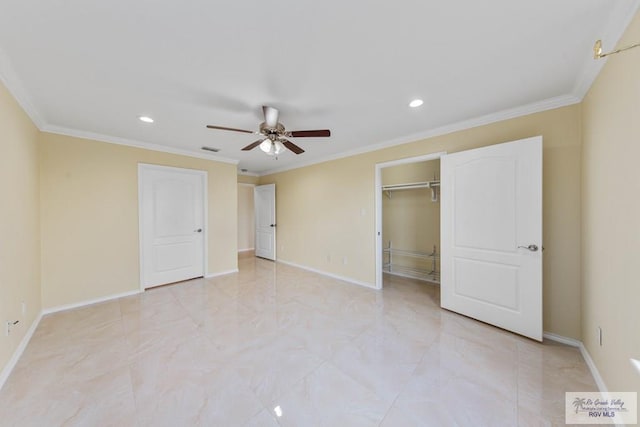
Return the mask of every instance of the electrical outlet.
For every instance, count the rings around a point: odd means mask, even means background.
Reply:
[[[326,257],[327,264],[328,263],[332,262],[331,261],[331,256],[329,253]]]
[[[598,326],[597,329],[597,339],[600,347],[601,346],[602,348],[603,342],[603,336],[601,327]]]
[[[6,336],[9,336],[11,333],[11,328],[19,323],[19,320],[14,320],[16,321],[6,321]]]
[[[348,263],[348,259],[347,257],[343,257],[343,265],[347,265]]]
[[[23,317],[26,316],[27,310],[27,306],[25,301],[22,301],[21,304],[21,309]]]

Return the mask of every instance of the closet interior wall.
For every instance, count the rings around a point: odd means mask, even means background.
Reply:
[[[432,282],[439,283],[440,260],[440,214],[439,187],[435,188],[439,200],[432,202],[432,189],[427,187],[384,192],[382,199],[383,239],[384,252],[383,257],[384,272],[398,275],[418,278]],[[414,183],[440,181],[440,159],[432,160],[389,167],[382,169],[382,186]],[[433,257],[427,256],[435,251],[437,255]],[[435,274],[428,274],[435,268]]]

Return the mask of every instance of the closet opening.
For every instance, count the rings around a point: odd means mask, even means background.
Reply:
[[[376,165],[376,243],[377,254],[376,267],[376,287],[381,289],[385,283],[397,277],[411,278],[433,284],[440,284],[440,158],[444,153],[436,153],[428,155],[383,163]]]

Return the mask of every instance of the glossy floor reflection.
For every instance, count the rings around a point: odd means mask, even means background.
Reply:
[[[0,426],[341,426],[527,426],[564,425],[564,391],[596,391],[596,386],[578,350],[551,342],[540,344],[440,309],[438,287],[426,283],[388,277],[383,291],[369,290],[285,265],[249,257],[240,258],[240,273],[206,280],[202,279],[159,288],[134,296],[44,317],[33,338],[0,395]]]

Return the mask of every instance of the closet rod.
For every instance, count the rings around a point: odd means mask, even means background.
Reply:
[[[435,181],[430,181],[410,183],[383,185],[382,188],[383,191],[388,191],[409,189],[424,188],[428,188],[440,186],[440,180],[433,180]]]

